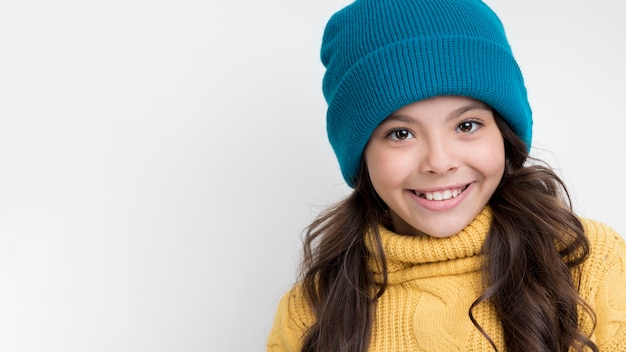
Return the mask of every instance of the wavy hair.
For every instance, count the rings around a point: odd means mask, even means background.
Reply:
[[[469,308],[470,319],[497,352],[497,346],[472,316],[472,309],[485,300],[494,305],[503,329],[507,352],[533,351],[540,352],[598,350],[597,346],[579,329],[579,313],[588,314],[595,323],[595,314],[578,294],[577,268],[588,257],[589,245],[581,223],[573,212],[569,195],[563,181],[549,168],[537,160],[529,157],[525,144],[496,113],[496,121],[504,139],[505,151],[505,171],[500,184],[490,199],[493,217],[489,233],[481,251],[486,259],[482,270],[486,290]],[[386,206],[374,190],[369,178],[366,165],[362,161],[354,191],[347,198],[323,212],[305,230],[301,282],[305,296],[316,319],[304,336],[302,352],[366,352],[371,338],[373,317],[377,299],[384,294],[388,279],[384,276],[381,284],[377,285],[368,263],[371,258],[375,258],[382,273],[386,273],[387,266],[378,227],[381,223],[387,226]],[[369,253],[365,241],[370,230],[378,253]]]

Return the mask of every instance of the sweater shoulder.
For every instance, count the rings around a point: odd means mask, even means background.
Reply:
[[[582,220],[586,235],[590,244],[590,255],[582,266],[581,286],[579,288],[580,294],[596,313],[596,322],[593,337],[600,350],[605,351],[626,352],[626,297],[622,294],[626,286],[626,242],[615,230],[603,223],[596,221],[585,219]]]
[[[581,221],[585,230],[585,234],[589,242],[591,250],[591,257],[598,259],[606,260],[610,257],[617,255],[618,257],[623,256],[626,252],[626,243],[623,237],[619,234],[611,227],[601,222],[592,219],[582,218]]]
[[[586,237],[589,243],[589,255],[582,266],[582,273],[590,287],[587,288],[594,291],[599,280],[604,280],[607,273],[610,269],[616,266],[621,266],[626,257],[626,243],[623,237],[618,234],[613,228],[601,222],[595,220],[583,218],[581,219]]]
[[[277,352],[288,351],[299,351],[301,347],[303,336],[309,328],[314,322],[314,316],[305,297],[301,286],[298,283],[283,295],[279,302],[276,312],[273,325],[267,340],[267,351]]]

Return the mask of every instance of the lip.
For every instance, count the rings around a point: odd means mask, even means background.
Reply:
[[[424,189],[416,190],[407,190],[408,195],[419,205],[424,208],[431,211],[445,211],[453,209],[461,203],[467,196],[473,188],[474,182],[452,186],[441,188]],[[460,193],[455,197],[444,200],[430,200],[425,198],[423,194],[430,193],[428,194],[441,193],[454,190],[460,190]]]

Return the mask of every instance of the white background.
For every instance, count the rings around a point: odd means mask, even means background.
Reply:
[[[318,58],[323,26],[331,14],[350,1],[254,0],[232,1],[166,0],[61,1],[2,1],[0,10],[0,351],[262,351],[279,296],[295,281],[302,230],[319,211],[347,193],[325,135],[325,105],[321,92],[322,67]],[[524,72],[535,117],[534,154],[550,160],[570,186],[578,212],[610,224],[624,235],[626,230],[623,202],[626,192],[623,182],[626,122],[624,108],[626,12],[622,0],[519,1],[490,0],[506,26],[513,49]]]

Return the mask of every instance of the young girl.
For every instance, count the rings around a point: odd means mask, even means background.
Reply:
[[[497,16],[480,0],[358,0],[332,16],[324,34],[321,57],[326,69],[322,88],[328,103],[327,130],[345,180],[355,190],[348,198],[321,214],[307,229],[301,280],[281,300],[267,345],[268,351],[547,351],[626,351],[626,245],[620,236],[603,224],[575,216],[563,183],[547,166],[528,157],[533,124],[523,79]]]

